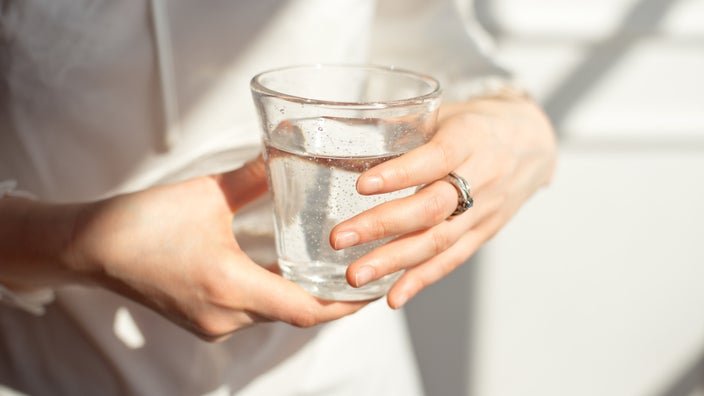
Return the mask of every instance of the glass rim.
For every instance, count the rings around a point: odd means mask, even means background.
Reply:
[[[251,91],[263,95],[272,96],[292,102],[328,107],[337,107],[359,109],[381,109],[421,104],[439,98],[442,91],[439,81],[432,76],[402,68],[372,64],[334,64],[316,63],[287,66],[266,70],[255,75],[250,82]],[[425,94],[406,98],[383,101],[354,102],[344,101],[336,101],[302,97],[268,88],[261,83],[262,78],[275,73],[298,69],[302,70],[325,69],[331,69],[336,68],[340,69],[361,70],[365,69],[383,72],[391,72],[408,76],[426,82],[431,90]]]

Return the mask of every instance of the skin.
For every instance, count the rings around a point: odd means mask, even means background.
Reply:
[[[350,265],[347,271],[348,282],[356,288],[397,270],[406,270],[386,295],[390,307],[398,309],[421,290],[445,276],[464,262],[501,229],[532,194],[551,180],[556,160],[556,145],[551,124],[539,107],[527,97],[509,95],[443,106],[439,115],[437,132],[429,143],[403,156],[372,168],[359,177],[356,189],[363,194],[385,193],[413,186],[428,185],[411,197],[378,206],[338,225],[332,230],[330,240],[333,247],[339,249],[381,238],[396,237],[393,241],[367,254]],[[442,180],[451,170],[470,181],[474,206],[459,216],[449,217],[457,205],[457,192],[449,182]]]
[[[266,177],[261,157],[239,169],[220,175],[206,176],[88,203],[59,205],[6,196],[0,202],[0,281],[15,291],[66,284],[84,284],[109,289],[153,309],[176,324],[209,341],[222,340],[238,330],[262,321],[280,321],[307,328],[354,313],[369,302],[333,302],[317,299],[272,270],[259,266],[243,253],[232,234],[231,220],[238,210],[266,191]],[[421,290],[451,272],[497,232],[535,191],[550,181],[557,153],[551,125],[537,106],[527,98],[499,97],[442,106],[438,130],[431,142],[403,156],[370,169],[359,178],[357,188],[361,194],[383,193],[412,186],[427,185],[414,196],[378,206],[338,225],[331,231],[330,242],[337,249],[393,235],[398,238],[350,264],[347,273],[349,283],[357,287],[399,269],[407,270],[387,294],[389,307],[399,308]],[[457,193],[450,183],[439,180],[453,170],[471,182],[475,206],[462,215],[448,218],[457,205]]]
[[[220,175],[201,177],[174,184],[157,187],[92,203],[73,205],[49,205],[23,199],[7,197],[0,201],[0,258],[2,283],[18,290],[72,283],[88,284],[109,289],[149,307],[175,323],[208,341],[223,340],[235,331],[261,321],[283,321],[299,327],[309,327],[353,313],[365,303],[332,302],[316,299],[295,284],[253,262],[242,252],[232,234],[231,219],[240,208],[266,191],[266,177],[262,160],[258,159],[240,169]]]

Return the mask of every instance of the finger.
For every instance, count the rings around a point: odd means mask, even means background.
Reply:
[[[446,182],[436,182],[422,189],[412,196],[384,203],[343,222],[334,227],[330,234],[330,245],[336,249],[343,249],[358,244],[426,229],[440,223],[449,217],[457,205],[457,194],[453,186]]]
[[[349,265],[346,274],[348,282],[353,286],[358,287],[389,274],[418,265],[440,254],[458,242],[465,233],[499,210],[503,204],[503,198],[492,191],[488,191],[476,198],[479,204],[463,214],[429,229],[423,231],[402,236],[372,251]]]
[[[481,225],[462,236],[455,245],[438,255],[421,264],[407,270],[391,288],[387,294],[387,301],[389,306],[394,309],[399,309],[424,288],[436,282],[447,275],[473,255],[483,244],[496,234],[502,223],[501,216],[495,215],[484,221]]]
[[[254,263],[243,252],[235,252],[236,256],[229,260],[227,265],[215,266],[204,274],[200,290],[195,296],[196,304],[187,311],[185,316],[190,323],[189,327],[202,338],[210,340],[217,340],[255,322],[272,321],[281,321],[300,327],[308,327],[339,318],[357,311],[369,302],[340,303],[323,301],[314,297],[294,283]]]
[[[262,195],[267,191],[267,182],[265,166],[261,155],[255,159],[246,163],[240,168],[221,174],[212,176],[217,182],[224,194],[231,212],[235,213],[238,209],[251,202]]]
[[[218,311],[212,314],[210,319],[206,328],[190,322],[187,327],[196,335],[203,340],[210,342],[220,342],[225,340],[241,329],[248,327],[255,323],[270,322],[273,320],[251,312],[245,311],[233,311],[223,307],[219,307]],[[228,329],[224,331],[219,331],[215,329]],[[223,323],[217,323],[218,320]]]
[[[252,269],[256,272],[256,279],[249,284],[249,292],[247,293],[250,297],[247,303],[247,310],[272,320],[282,321],[298,327],[310,327],[354,313],[370,302],[368,301],[356,301],[352,302],[340,301],[327,301],[316,298],[296,284],[275,274],[270,272],[263,268]]]
[[[468,114],[450,118],[439,127],[434,137],[426,144],[413,150],[402,156],[385,162],[370,169],[362,174],[357,181],[357,189],[359,193],[366,195],[394,191],[406,188],[430,183],[443,177],[458,167],[473,153],[478,141],[483,135],[482,130],[486,129],[484,122],[479,115]]]
[[[330,244],[336,249],[342,249],[359,244],[394,236],[415,232],[431,227],[444,221],[454,212],[458,204],[458,193],[455,187],[443,177],[419,190],[416,194],[405,198],[384,203],[357,215],[335,226],[330,235]],[[460,175],[475,174],[476,183],[472,180],[471,187],[471,195],[475,202],[475,206],[479,206],[476,198],[481,194],[482,188],[496,178],[497,168],[493,167],[482,158],[485,157],[478,154],[477,158],[466,162],[457,169],[456,173]],[[484,166],[487,171],[479,172],[476,166]]]

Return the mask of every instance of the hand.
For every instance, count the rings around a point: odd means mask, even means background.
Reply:
[[[556,146],[551,125],[540,109],[530,100],[522,98],[488,98],[460,104],[444,105],[440,112],[437,132],[430,142],[398,158],[379,165],[363,173],[358,179],[357,190],[362,194],[384,193],[414,186],[425,186],[412,196],[380,205],[337,225],[331,232],[330,241],[335,249],[350,247],[345,241],[357,239],[357,244],[388,237],[397,237],[350,264],[346,273],[349,284],[358,287],[387,274],[402,270],[406,271],[387,293],[389,307],[399,308],[422,289],[445,276],[475,253],[479,247],[497,233],[532,194],[551,179],[555,164]],[[470,181],[474,206],[466,212],[455,217],[450,217],[457,206],[457,192],[450,182],[442,180],[451,170]],[[356,234],[356,238],[349,238],[350,233]]]
[[[82,207],[77,217],[73,239],[69,247],[70,267],[98,284],[146,305],[176,323],[207,340],[220,340],[233,332],[256,322],[277,320],[304,327],[335,319],[358,310],[364,303],[326,302],[315,298],[293,283],[251,261],[238,246],[231,229],[231,218],[240,208],[266,191],[266,180],[262,160],[258,159],[240,169],[217,176],[202,177],[116,197]]]

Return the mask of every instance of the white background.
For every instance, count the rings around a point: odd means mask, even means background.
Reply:
[[[556,124],[560,142],[559,168],[552,186],[536,195],[503,231],[473,259],[450,277],[426,291],[409,304],[409,320],[428,395],[514,395],[685,396],[704,395],[704,0],[477,0],[476,6],[483,25],[495,36],[499,58],[516,73],[546,107]]]

